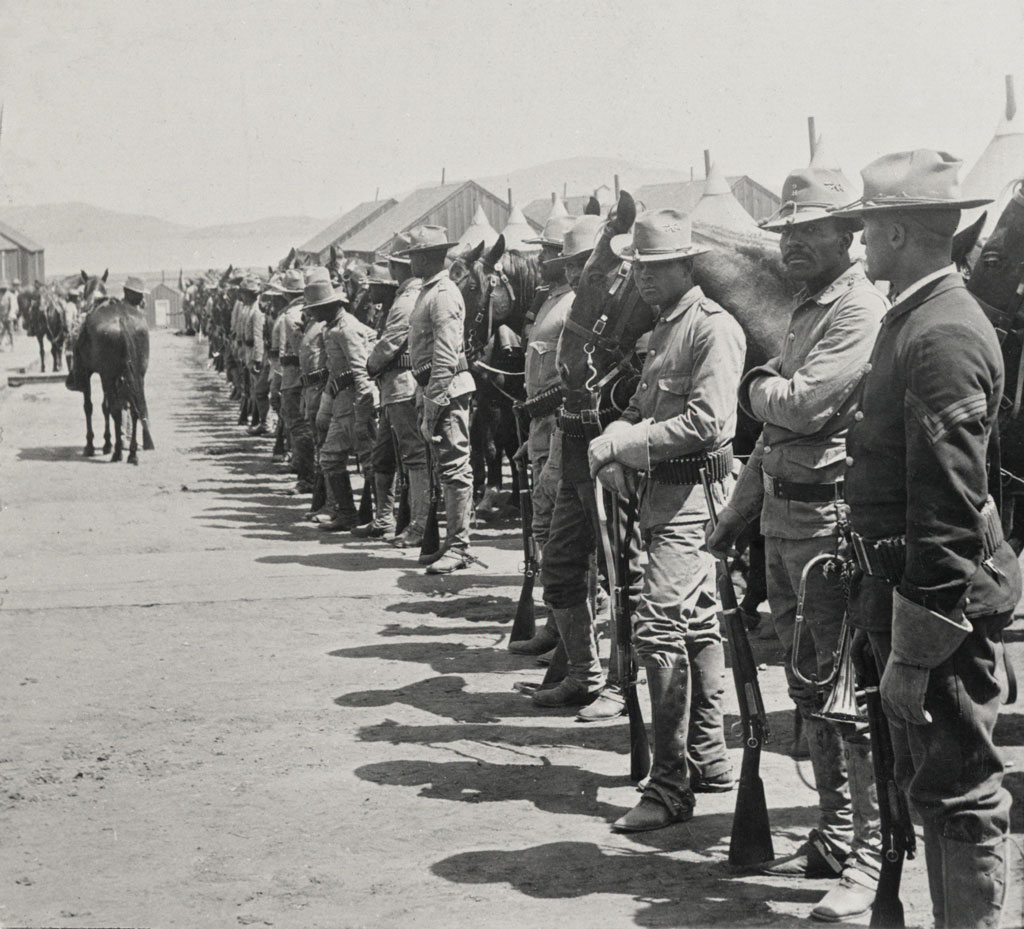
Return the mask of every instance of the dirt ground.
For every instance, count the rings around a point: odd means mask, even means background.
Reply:
[[[443,580],[423,576],[413,557],[379,544],[325,535],[300,520],[304,504],[282,494],[291,477],[271,462],[270,445],[236,428],[221,377],[207,368],[204,345],[157,331],[147,386],[156,451],[142,453],[138,468],[83,456],[81,399],[55,383],[0,390],[0,499],[2,503],[0,742],[0,924],[7,927],[312,927],[800,926],[829,884],[733,875],[724,861],[735,794],[701,796],[694,821],[644,836],[614,836],[608,825],[638,798],[628,779],[626,723],[577,725],[566,712],[536,712],[518,685],[540,680],[541,669],[504,649],[519,586],[519,538],[514,522],[479,530],[478,554],[488,565]],[[777,644],[756,640],[775,737],[764,754],[763,770],[778,852],[786,850],[815,823],[807,767],[785,755],[792,726]],[[1024,832],[1024,718],[1020,703],[1007,709],[996,733],[1013,765],[1007,782],[1016,795],[1014,838]],[[908,926],[932,924],[921,858],[904,872]],[[1022,925],[1019,845],[1005,926]],[[31,347],[23,336],[14,353],[0,354],[0,368],[28,359]],[[1024,670],[1021,623],[1010,631],[1018,667]]]

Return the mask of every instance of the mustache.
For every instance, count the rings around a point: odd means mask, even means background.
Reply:
[[[792,248],[788,248],[783,252],[782,257],[783,261],[787,261],[793,258],[813,258],[812,254],[807,250],[800,247],[794,247]]]

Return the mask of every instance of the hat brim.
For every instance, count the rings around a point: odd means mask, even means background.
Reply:
[[[843,219],[847,222],[856,226],[856,232],[862,228],[862,224],[856,216],[837,217],[835,211],[823,206],[806,206],[802,207],[785,206],[758,224],[761,229],[768,232],[778,233],[789,227],[800,225],[806,225],[826,219],[833,218]]]
[[[303,302],[303,309],[308,310],[336,304],[348,305],[349,301],[346,295],[340,289],[335,291],[333,295],[322,300],[312,303],[307,303]]]
[[[148,290],[135,288],[133,287],[124,286],[123,290],[142,295],[150,295],[151,292]]]
[[[543,236],[536,236],[522,239],[523,244],[538,245],[544,246],[559,247],[563,246],[563,241],[554,240]]]
[[[692,257],[708,252],[710,248],[696,245],[692,245],[685,248],[672,250],[671,252],[638,252],[634,247],[632,234],[628,233],[611,237],[610,248],[619,259],[636,261],[647,264],[663,262]]]
[[[410,258],[415,254],[436,251],[442,251],[446,252],[460,243],[456,242],[446,242],[444,243],[438,243],[425,246],[420,246],[408,248],[394,253],[396,257],[403,258]]]
[[[571,255],[559,255],[542,262],[545,267],[557,269],[565,266],[571,261],[582,258],[587,259],[594,250],[594,247],[589,247],[576,252]]]
[[[830,215],[842,218],[854,218],[882,212],[905,211],[938,211],[965,210],[987,205],[994,202],[990,199],[948,200],[930,200],[905,198],[899,199],[869,200],[862,198],[848,205],[833,210]]]

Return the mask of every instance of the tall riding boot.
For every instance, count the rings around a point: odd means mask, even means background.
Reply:
[[[998,929],[1005,899],[1008,843],[1004,838],[977,843],[961,842],[942,836],[942,845],[945,924],[946,929]]]
[[[319,523],[319,528],[327,532],[342,531],[348,531],[358,523],[358,516],[354,501],[349,472],[345,470],[330,473],[327,477],[335,498],[336,506],[333,517],[329,521]]]
[[[326,505],[327,499],[327,487],[325,478],[323,473],[318,467],[314,477],[310,510],[305,514],[305,518],[310,520],[323,510]]]
[[[446,537],[439,557],[430,560],[426,573],[433,575],[442,575],[466,568],[471,563],[467,556],[469,552],[469,527],[472,508],[472,487],[452,484],[443,484],[445,511]]]
[[[692,819],[695,799],[690,783],[687,753],[687,736],[690,702],[690,678],[687,658],[683,657],[677,665],[671,667],[649,664],[645,666],[652,707],[653,738],[654,746],[650,778],[639,803],[613,824],[613,830],[621,832],[649,831]]]
[[[725,792],[733,789],[735,781],[732,765],[729,759],[724,733],[725,663],[723,642],[716,629],[697,632],[687,636],[686,645],[691,677],[691,699],[688,729],[688,751],[691,764],[691,787],[696,792]]]
[[[935,929],[946,929],[945,898],[943,875],[943,850],[941,826],[933,822],[925,821],[923,825],[923,844]]]
[[[533,656],[541,655],[554,649],[559,641],[559,635],[553,617],[549,614],[545,625],[536,630],[534,635],[529,639],[508,643],[508,651],[514,654]]]
[[[602,671],[598,655],[594,624],[588,604],[586,602],[568,608],[551,610],[567,654],[567,676],[555,687],[536,691],[532,696],[533,704],[543,707],[577,706],[589,702],[598,693],[602,679]]]
[[[427,468],[411,468],[407,471],[410,520],[405,530],[392,541],[397,548],[420,548],[430,506],[430,474]]]
[[[374,488],[374,498],[376,502],[376,512],[372,519],[353,528],[352,533],[355,537],[381,539],[394,530],[395,523],[394,516],[394,509],[395,497],[394,492],[395,472],[383,472],[375,470],[372,476]],[[371,480],[368,475],[365,480]]]
[[[844,738],[841,743],[847,771],[853,817],[853,840],[850,854],[845,863],[841,879],[811,911],[811,916],[822,921],[835,922],[854,918],[867,912],[873,904],[881,866],[881,828],[870,744],[867,740],[853,741]]]
[[[838,730],[834,724],[808,713],[803,717],[819,804],[819,824],[794,854],[774,861],[761,869],[763,873],[782,876],[793,876],[813,878],[831,878],[840,876],[850,849],[853,832],[853,820],[846,769]]]

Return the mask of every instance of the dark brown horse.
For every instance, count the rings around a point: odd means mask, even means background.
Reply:
[[[60,371],[64,347],[68,332],[65,313],[60,301],[53,289],[45,285],[37,285],[26,316],[26,331],[28,335],[37,338],[40,358],[40,371],[46,372],[46,351],[45,344],[48,339],[52,363],[52,371]]]
[[[111,452],[110,419],[114,420],[115,436],[111,461],[121,461],[123,452],[122,413],[126,406],[131,414],[131,434],[127,463],[138,464],[137,427],[141,420],[144,450],[152,450],[154,445],[150,434],[144,384],[149,358],[149,335],[145,316],[141,309],[118,300],[112,300],[105,296],[105,274],[103,278],[89,277],[82,272],[84,290],[83,303],[89,308],[73,349],[71,366],[66,381],[68,389],[82,392],[87,431],[84,455],[91,456],[95,453],[92,423],[91,378],[94,373],[100,375],[103,392],[102,408],[105,424],[103,453]]]

